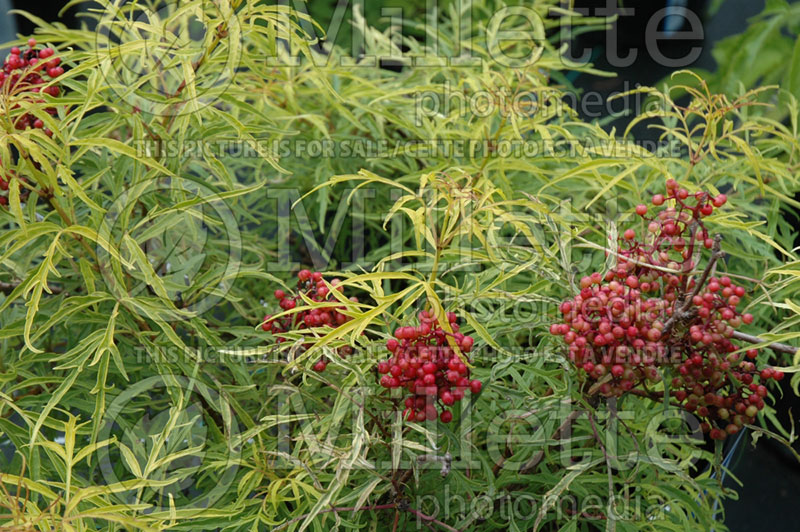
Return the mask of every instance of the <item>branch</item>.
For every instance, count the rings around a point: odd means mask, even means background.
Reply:
[[[606,449],[602,441],[595,425],[593,415],[589,411],[588,417],[594,437],[600,447],[606,463],[607,470],[609,497],[608,518],[608,523],[606,529],[610,532],[616,532],[616,522],[613,516],[613,511],[612,507],[615,498],[614,493],[614,486],[612,470],[610,459]]]
[[[714,238],[713,252],[710,260],[697,283],[696,283],[693,291],[684,301],[681,307],[675,310],[673,314],[667,321],[662,331],[662,335],[667,335],[674,326],[676,322],[691,315],[691,307],[694,296],[698,295],[700,291],[705,284],[717,261],[725,255],[721,248],[721,235],[717,234]],[[778,343],[772,343],[767,346],[778,353],[797,354],[798,348],[786,344]],[[743,341],[755,344],[766,342],[759,337],[736,331],[734,331],[733,338]]]
[[[21,283],[20,281],[14,281],[12,282],[0,282],[0,293],[7,295],[11,294]],[[62,288],[48,285],[49,292],[54,295],[62,293]]]
[[[627,392],[634,395],[642,397],[647,398],[657,403],[663,403],[663,392],[656,391],[644,390],[634,388]],[[683,408],[682,406],[674,402],[670,401],[670,406],[677,408]]]
[[[3,294],[8,295],[13,292],[13,290],[21,283],[17,282],[0,282],[0,290]]]
[[[682,319],[687,316],[693,300],[694,296],[698,295],[700,291],[705,284],[717,261],[725,255],[721,248],[721,240],[722,238],[720,234],[715,234],[714,239],[713,250],[712,255],[708,263],[699,280],[695,285],[693,292],[685,299],[681,308],[675,310],[672,315],[667,321],[662,332],[662,336],[666,336],[671,331],[677,320]]]
[[[191,66],[192,75],[196,77],[197,72],[204,63],[214,51],[223,39],[228,36],[228,22],[222,22],[216,27],[214,38],[208,48],[204,49],[203,54],[200,58],[193,62]],[[162,127],[168,131],[178,113],[174,114],[166,114],[162,122]],[[183,79],[179,86],[173,94],[167,98],[169,100],[178,97],[187,85],[187,80]],[[232,16],[236,16],[235,12],[241,3],[241,0],[235,0],[231,5]],[[174,108],[178,104],[173,104]]]
[[[359,507],[333,507],[319,511],[318,514],[334,512],[335,513],[353,511],[351,512],[362,511],[367,511],[393,509],[396,511],[395,522],[395,527],[400,510],[406,511],[416,516],[426,522],[433,523],[451,532],[461,532],[461,531],[417,510],[409,507],[403,500],[398,503],[391,503]],[[290,525],[306,518],[312,514],[308,513],[291,519],[273,529],[272,532],[277,532],[284,529]]]
[[[397,509],[397,503],[390,503],[388,504],[367,506],[361,507],[337,507],[321,510],[319,514],[332,512],[361,511],[379,510],[388,509]],[[304,514],[294,518],[278,526],[271,531],[274,532],[284,529],[293,523],[300,521],[311,515],[309,512],[308,514]]]
[[[550,440],[558,440],[564,431],[572,425],[572,424],[584,411],[575,408],[556,430]],[[544,455],[544,448],[535,455],[520,469],[519,473],[520,475],[525,474],[539,463]]]
[[[449,473],[451,468],[452,457],[448,451],[445,455],[435,455],[431,454],[421,455],[417,457],[417,463],[423,463],[427,461],[441,462],[442,466],[441,473],[442,477],[446,477]]]
[[[782,343],[770,343],[767,347],[779,353],[785,353],[794,355],[798,353],[798,348]],[[732,337],[739,340],[755,344],[767,341],[756,336],[736,331],[734,331]]]
[[[407,511],[413,514],[424,521],[428,521],[434,523],[447,530],[451,532],[460,532],[459,530],[444,523],[436,519],[431,516],[426,515],[412,508],[408,508]]]
[[[418,465],[427,461],[433,461],[442,462],[442,468],[441,473],[442,477],[446,477],[449,473],[451,468],[452,457],[449,452],[442,456],[436,455],[418,455],[416,459]],[[402,476],[394,483],[395,491],[399,493],[399,485],[404,484],[413,473],[413,468],[404,470]]]
[[[7,402],[16,404],[19,400],[25,397],[39,395],[43,393],[51,393],[51,390],[44,384],[36,385],[26,392],[16,395],[12,395],[10,398],[11,400]],[[0,414],[0,419],[8,418],[16,412],[12,407],[9,411],[2,414]]]

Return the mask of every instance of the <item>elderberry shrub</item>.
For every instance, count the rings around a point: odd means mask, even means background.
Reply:
[[[470,370],[466,364],[448,344],[447,336],[451,336],[462,353],[470,352],[474,342],[473,338],[458,332],[457,316],[451,312],[446,314],[452,333],[442,328],[436,318],[426,311],[418,313],[419,325],[399,327],[387,342],[386,347],[392,353],[392,357],[378,364],[378,371],[381,375],[380,384],[386,388],[406,388],[411,394],[405,401],[404,419],[421,422],[438,418],[444,423],[449,423],[453,416],[448,408],[463,398],[466,391],[477,394],[482,390],[481,380],[469,380]]]
[[[638,205],[634,210],[648,225],[643,239],[631,228],[623,232],[617,251],[617,265],[604,274],[595,272],[580,279],[580,293],[560,305],[561,321],[550,326],[551,334],[560,336],[568,347],[569,359],[584,372],[591,384],[589,392],[609,396],[620,396],[627,392],[657,399],[662,392],[652,391],[647,387],[660,382],[665,374],[674,375],[664,388],[682,407],[701,418],[701,429],[713,439],[722,439],[752,422],[764,405],[767,381],[783,379],[783,371],[769,368],[758,371],[752,361],[757,355],[757,349],[746,350],[746,357],[740,357],[732,340],[736,328],[753,322],[753,316],[737,310],[746,291],[727,276],[717,277],[709,274],[721,254],[718,240],[710,237],[702,219],[725,204],[727,199],[724,193],[713,197],[702,191],[691,194],[671,178],[666,183],[666,193],[652,196],[653,205],[662,209],[650,217],[647,205]],[[698,272],[697,258],[704,248],[713,252],[704,272]]]
[[[319,327],[334,327],[344,324],[352,318],[342,312],[346,306],[342,304],[334,306],[304,310],[296,313],[273,318],[272,314],[268,314],[263,318],[262,329],[275,335],[277,344],[285,342],[288,338],[280,334],[294,330],[309,329]],[[298,272],[297,292],[287,293],[283,290],[279,289],[274,292],[274,296],[279,302],[281,310],[286,311],[296,308],[298,303],[303,304],[301,293],[312,301],[334,303],[339,302],[333,295],[323,279],[323,273],[303,269]],[[313,369],[319,372],[324,371],[328,363],[327,357],[322,357],[313,365]],[[343,346],[337,349],[340,355],[345,356],[352,353],[352,346]],[[329,283],[333,290],[342,291],[339,279],[334,279]],[[358,297],[349,297],[350,301],[357,303]],[[309,348],[312,344],[306,343],[302,347]]]
[[[60,87],[54,84],[45,86],[49,81],[59,77],[64,73],[60,58],[54,55],[55,51],[50,46],[39,50],[35,49],[36,40],[32,38],[28,40],[28,49],[22,50],[16,46],[11,48],[10,53],[6,58],[0,76],[0,84],[5,99],[14,96],[29,96],[36,103],[44,103],[43,99],[35,97],[40,93],[45,93],[55,97],[60,94]],[[25,113],[15,119],[14,127],[19,130],[34,128],[42,129],[48,136],[52,136],[52,131],[44,126],[44,121],[30,113]],[[52,116],[56,115],[56,108],[48,107],[44,110]],[[11,109],[19,108],[20,103],[12,103]]]

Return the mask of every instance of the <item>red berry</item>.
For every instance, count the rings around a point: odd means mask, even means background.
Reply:
[[[465,336],[461,341],[460,347],[463,352],[467,352],[471,351],[474,342],[473,338],[469,336]]]
[[[432,421],[438,418],[439,417],[439,413],[435,405],[431,404],[430,404],[426,406],[425,411],[427,420]]]
[[[469,383],[470,391],[474,394],[479,394],[482,388],[482,384],[481,381],[477,380],[473,380]]]
[[[442,412],[440,416],[440,420],[444,423],[450,423],[452,420],[453,416],[451,412],[447,410],[446,410]]]
[[[639,216],[644,216],[647,214],[648,210],[647,206],[643,204],[640,204],[636,206],[635,211]]]
[[[659,206],[663,204],[665,200],[664,196],[661,194],[655,194],[652,199],[652,203],[657,206]]]

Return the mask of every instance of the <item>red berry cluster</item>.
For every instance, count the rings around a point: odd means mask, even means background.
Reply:
[[[8,190],[12,179],[16,179],[22,182],[28,183],[27,179],[13,172],[3,173],[0,165],[0,206],[4,207],[8,205]],[[20,187],[20,201],[25,202],[29,194],[29,190],[21,185]]]
[[[653,396],[646,386],[661,380],[663,369],[671,369],[670,394],[686,409],[702,418],[701,428],[716,440],[738,432],[743,424],[750,423],[763,407],[767,390],[762,381],[783,379],[783,372],[770,369],[756,371],[755,364],[732,353],[739,348],[731,340],[735,329],[754,320],[752,315],[738,313],[737,308],[746,290],[734,284],[728,276],[709,276],[711,267],[722,254],[704,226],[702,219],[727,202],[724,193],[713,197],[702,191],[692,194],[670,178],[666,183],[666,194],[653,195],[652,204],[663,208],[654,216],[649,216],[647,205],[638,205],[635,210],[647,226],[647,237],[641,240],[634,229],[627,229],[620,239],[615,267],[604,274],[596,272],[580,280],[580,293],[559,305],[563,320],[550,326],[551,334],[561,336],[568,347],[570,360],[594,383],[591,389],[605,396],[619,396],[632,390],[641,395]],[[696,271],[695,254],[704,248],[714,250],[710,263],[702,274]],[[752,360],[758,352],[749,349],[746,356]]]
[[[448,332],[439,325],[438,320],[427,311],[421,311],[418,316],[420,325],[399,327],[385,345],[392,354],[391,359],[378,363],[378,371],[382,376],[379,383],[386,388],[405,388],[412,394],[405,401],[404,417],[409,420],[421,421],[439,419],[448,424],[454,415],[447,408],[464,398],[466,389],[477,395],[482,389],[482,381],[469,379],[470,370],[448,343],[449,335],[463,353],[468,353],[472,348],[474,342],[473,338],[458,332],[457,316],[451,312],[446,314],[452,333]]]
[[[262,330],[271,332],[277,336],[276,343],[282,343],[288,339],[279,335],[288,331],[326,326],[339,326],[352,319],[341,312],[346,307],[340,303],[334,307],[315,308],[276,318],[269,314],[265,316],[262,325]],[[283,290],[279,289],[274,292],[274,296],[279,302],[280,308],[285,311],[293,309],[299,304],[304,304],[301,293],[313,302],[324,302],[339,303],[323,280],[323,274],[303,269],[298,272],[297,293],[287,293]],[[320,372],[324,371],[328,362],[324,356],[314,364],[313,369]],[[352,354],[352,348],[348,346],[341,346],[338,351],[341,356]],[[333,279],[329,284],[334,290],[343,291],[339,279]],[[350,297],[351,301],[358,302],[357,297]],[[308,348],[312,344],[305,344],[304,348]]]
[[[3,69],[0,73],[0,84],[5,95],[16,95],[24,93],[36,94],[42,92],[57,97],[61,89],[56,85],[44,86],[48,81],[44,76],[54,79],[62,75],[64,71],[59,57],[54,57],[55,51],[49,47],[38,50],[34,49],[37,41],[31,37],[28,41],[28,49],[23,51],[18,47],[12,47],[9,56],[5,59]],[[21,130],[32,127],[42,129],[47,135],[52,136],[52,131],[44,127],[44,122],[30,113],[26,113],[16,119],[15,128]],[[56,114],[56,108],[49,107],[45,109],[51,116]],[[36,103],[44,103],[43,99],[37,99]],[[12,107],[17,108],[20,104],[16,104]]]

